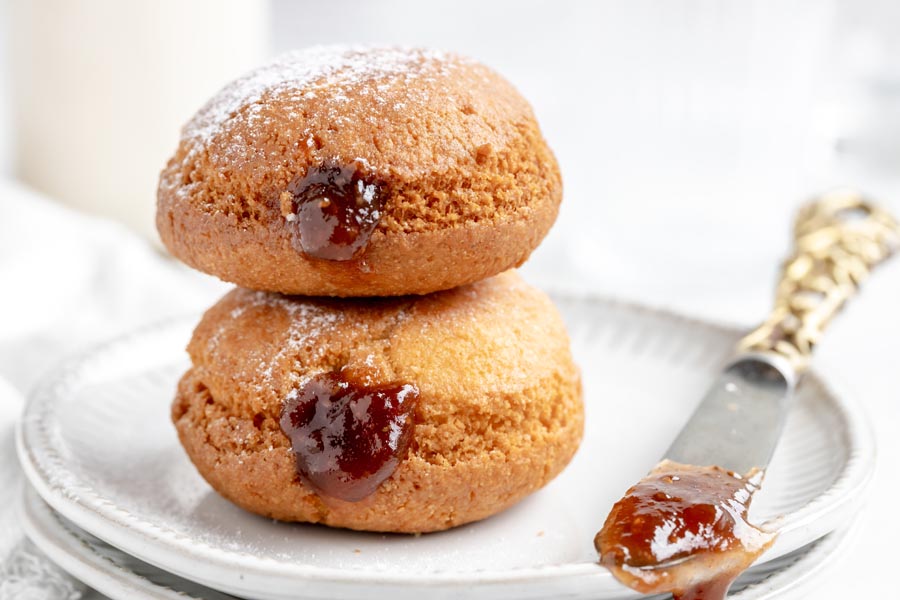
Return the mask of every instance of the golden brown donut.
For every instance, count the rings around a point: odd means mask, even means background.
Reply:
[[[522,264],[554,223],[563,189],[557,163],[542,136],[530,106],[508,82],[487,67],[461,56],[423,49],[323,47],[288,54],[226,86],[185,125],[177,150],[162,172],[158,190],[157,225],[162,241],[177,258],[196,268],[244,287],[298,295],[383,296],[429,293],[477,281]],[[339,238],[331,227],[340,216],[349,224],[349,239]]]
[[[240,288],[228,294],[205,314],[188,347],[193,365],[180,382],[171,414],[184,448],[203,477],[223,496],[250,511],[279,520],[311,522],[360,530],[400,532],[434,532],[487,517],[512,505],[552,480],[572,458],[582,437],[583,421],[580,375],[572,359],[563,322],[549,299],[510,271],[479,283],[423,297],[353,300],[293,298]],[[394,471],[367,497],[353,503],[315,492],[298,472],[291,444],[279,425],[283,404],[303,382],[341,367],[360,370],[375,382],[404,382],[418,387],[410,445]]]

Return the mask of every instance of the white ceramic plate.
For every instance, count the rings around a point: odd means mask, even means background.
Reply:
[[[53,560],[71,574],[112,600],[225,600],[234,598],[164,571],[122,552],[76,526],[49,507],[32,488],[25,490],[22,507],[23,525],[30,539]],[[762,600],[776,596],[781,600],[805,598],[818,587],[815,575],[834,561],[846,545],[849,528],[837,530],[801,549],[756,567],[741,577],[734,585],[728,600]]]
[[[184,579],[141,561],[115,548],[79,528],[49,507],[29,485],[23,495],[20,513],[23,527],[27,536],[47,557],[74,577],[104,595],[117,600],[227,600],[233,597]]]
[[[280,524],[248,514],[217,496],[196,473],[178,444],[167,414],[177,378],[188,364],[182,351],[196,318],[145,330],[113,342],[62,368],[35,393],[20,424],[18,443],[22,467],[40,495],[54,508],[83,529],[148,563],[219,590],[256,599],[311,598],[430,597],[457,597],[464,591],[494,598],[579,597],[598,599],[628,596],[608,572],[598,566],[591,539],[614,501],[655,463],[691,411],[737,339],[737,331],[632,306],[595,299],[558,297],[557,302],[568,323],[575,354],[584,372],[587,415],[585,441],[570,467],[544,490],[498,516],[451,531],[417,537],[358,533],[315,526]],[[753,509],[753,518],[781,526],[781,535],[763,560],[771,560],[803,546],[846,523],[856,510],[873,464],[873,442],[855,403],[833,395],[815,374],[809,374],[799,392],[764,487]]]

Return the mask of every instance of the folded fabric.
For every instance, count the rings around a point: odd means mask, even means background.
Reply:
[[[201,311],[223,294],[227,286],[211,278],[189,270],[163,255],[150,244],[118,224],[72,211],[16,183],[0,181],[0,277],[4,291],[0,299],[0,374],[20,390],[27,391],[60,359],[108,338],[167,317]]]
[[[153,246],[116,223],[74,212],[14,182],[0,181],[0,279],[4,288],[0,300],[0,600],[76,600],[86,593],[84,586],[64,574],[24,538],[15,509],[22,493],[23,477],[16,460],[14,448],[14,423],[22,407],[21,393],[27,392],[60,361],[101,341],[146,324],[172,316],[199,312],[218,298],[227,286],[183,267],[158,252]],[[100,597],[89,591],[91,599]]]

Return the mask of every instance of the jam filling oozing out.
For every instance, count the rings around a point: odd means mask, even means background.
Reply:
[[[642,593],[672,592],[676,600],[722,600],[731,584],[774,541],[774,535],[763,531],[750,524],[747,518],[750,503],[762,480],[762,471],[756,470],[744,476],[716,467],[699,467],[663,461],[650,474],[635,485],[614,506],[595,541],[601,564],[609,568],[620,581]]]
[[[282,212],[294,226],[292,242],[296,249],[308,256],[335,261],[349,261],[362,254],[381,216],[383,199],[383,184],[364,173],[359,165],[342,166],[327,164],[312,169],[290,184],[287,193],[282,195]]]
[[[374,493],[380,484],[391,475],[404,457],[412,438],[413,414],[418,397],[418,390],[415,385],[400,383],[367,385],[347,376],[343,370],[313,376],[284,402],[280,422],[281,428],[291,441],[298,471],[302,478],[320,494],[354,503]]]

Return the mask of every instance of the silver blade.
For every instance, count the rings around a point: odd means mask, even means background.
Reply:
[[[766,469],[783,428],[788,406],[793,393],[795,376],[790,366],[778,364],[767,356],[748,355],[730,364],[714,383],[666,453],[665,458],[679,463],[703,466],[716,465],[743,475],[754,468]]]

